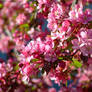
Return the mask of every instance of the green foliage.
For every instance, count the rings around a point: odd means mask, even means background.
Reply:
[[[71,65],[77,67],[75,68],[79,68],[82,67],[82,63],[77,60],[78,59],[72,58],[72,62],[73,61]]]
[[[32,22],[34,18],[35,14],[34,12],[33,14],[31,14],[30,18],[30,22]]]
[[[0,8],[3,8],[3,4],[0,4]]]
[[[17,63],[16,66],[15,65],[14,69],[16,72],[19,68],[19,65]]]
[[[65,58],[61,57],[58,57],[59,60],[63,60]]]
[[[24,24],[20,25],[19,29],[20,27],[20,31],[28,32],[26,31],[28,31],[30,27],[29,24]]]
[[[36,90],[36,87],[34,85],[32,88],[32,91]]]
[[[27,24],[23,24],[19,27],[24,28],[29,28],[29,25]]]
[[[37,58],[33,59],[30,61],[35,62],[39,60],[40,59],[35,59]]]

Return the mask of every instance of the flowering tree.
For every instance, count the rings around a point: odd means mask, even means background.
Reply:
[[[0,51],[7,54],[7,59],[5,62],[4,58],[0,58],[0,92],[74,92],[72,91],[79,92],[92,92],[92,37],[92,10],[89,8],[84,8],[87,6],[92,3],[92,0],[0,0]],[[53,81],[61,87],[58,91],[54,88],[52,86],[52,80],[55,80]]]

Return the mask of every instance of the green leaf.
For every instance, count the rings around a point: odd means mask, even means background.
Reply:
[[[36,87],[34,85],[32,88],[32,91],[36,90]]]
[[[33,59],[30,61],[35,62],[39,60],[40,59]]]
[[[32,13],[30,17],[30,22],[32,22],[35,16],[35,13]]]
[[[3,8],[3,4],[0,4],[0,8]]]
[[[15,71],[19,69],[19,65],[17,64],[14,68]]]
[[[58,57],[59,60],[63,60],[63,57]]]
[[[21,29],[19,30],[23,32],[27,32],[28,31],[30,26],[28,25],[30,24],[23,24],[18,27]],[[25,31],[23,31],[23,30],[24,30]]]
[[[68,86],[68,82],[66,80],[65,86],[66,84],[66,88]]]
[[[40,64],[36,64],[36,68],[38,68]]]
[[[29,28],[29,25],[27,24],[23,24],[19,27],[24,28]]]
[[[37,1],[33,1],[30,5],[30,7],[34,7],[34,4],[37,4]]]
[[[74,67],[78,68],[82,67],[81,61],[80,63],[77,59],[73,58],[72,57],[73,63],[70,65],[76,66]]]
[[[15,31],[15,28],[14,27],[11,31],[12,35]]]

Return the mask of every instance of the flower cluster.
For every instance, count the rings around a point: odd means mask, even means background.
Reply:
[[[86,8],[87,6],[92,4],[92,0],[1,0],[0,3],[0,58],[0,92],[74,92],[72,91],[79,92],[91,92],[92,90],[92,11],[90,8]],[[53,82],[52,84],[53,79],[55,84],[59,86],[58,90],[53,87]],[[1,54],[5,54],[7,58],[6,59],[1,56]]]

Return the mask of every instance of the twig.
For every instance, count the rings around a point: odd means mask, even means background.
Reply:
[[[9,28],[5,27],[5,31],[8,36],[9,36],[12,41],[13,39],[13,37],[11,33],[8,29]],[[19,54],[16,49],[17,48],[14,48],[14,52],[17,59],[17,60],[21,60],[19,58]]]

